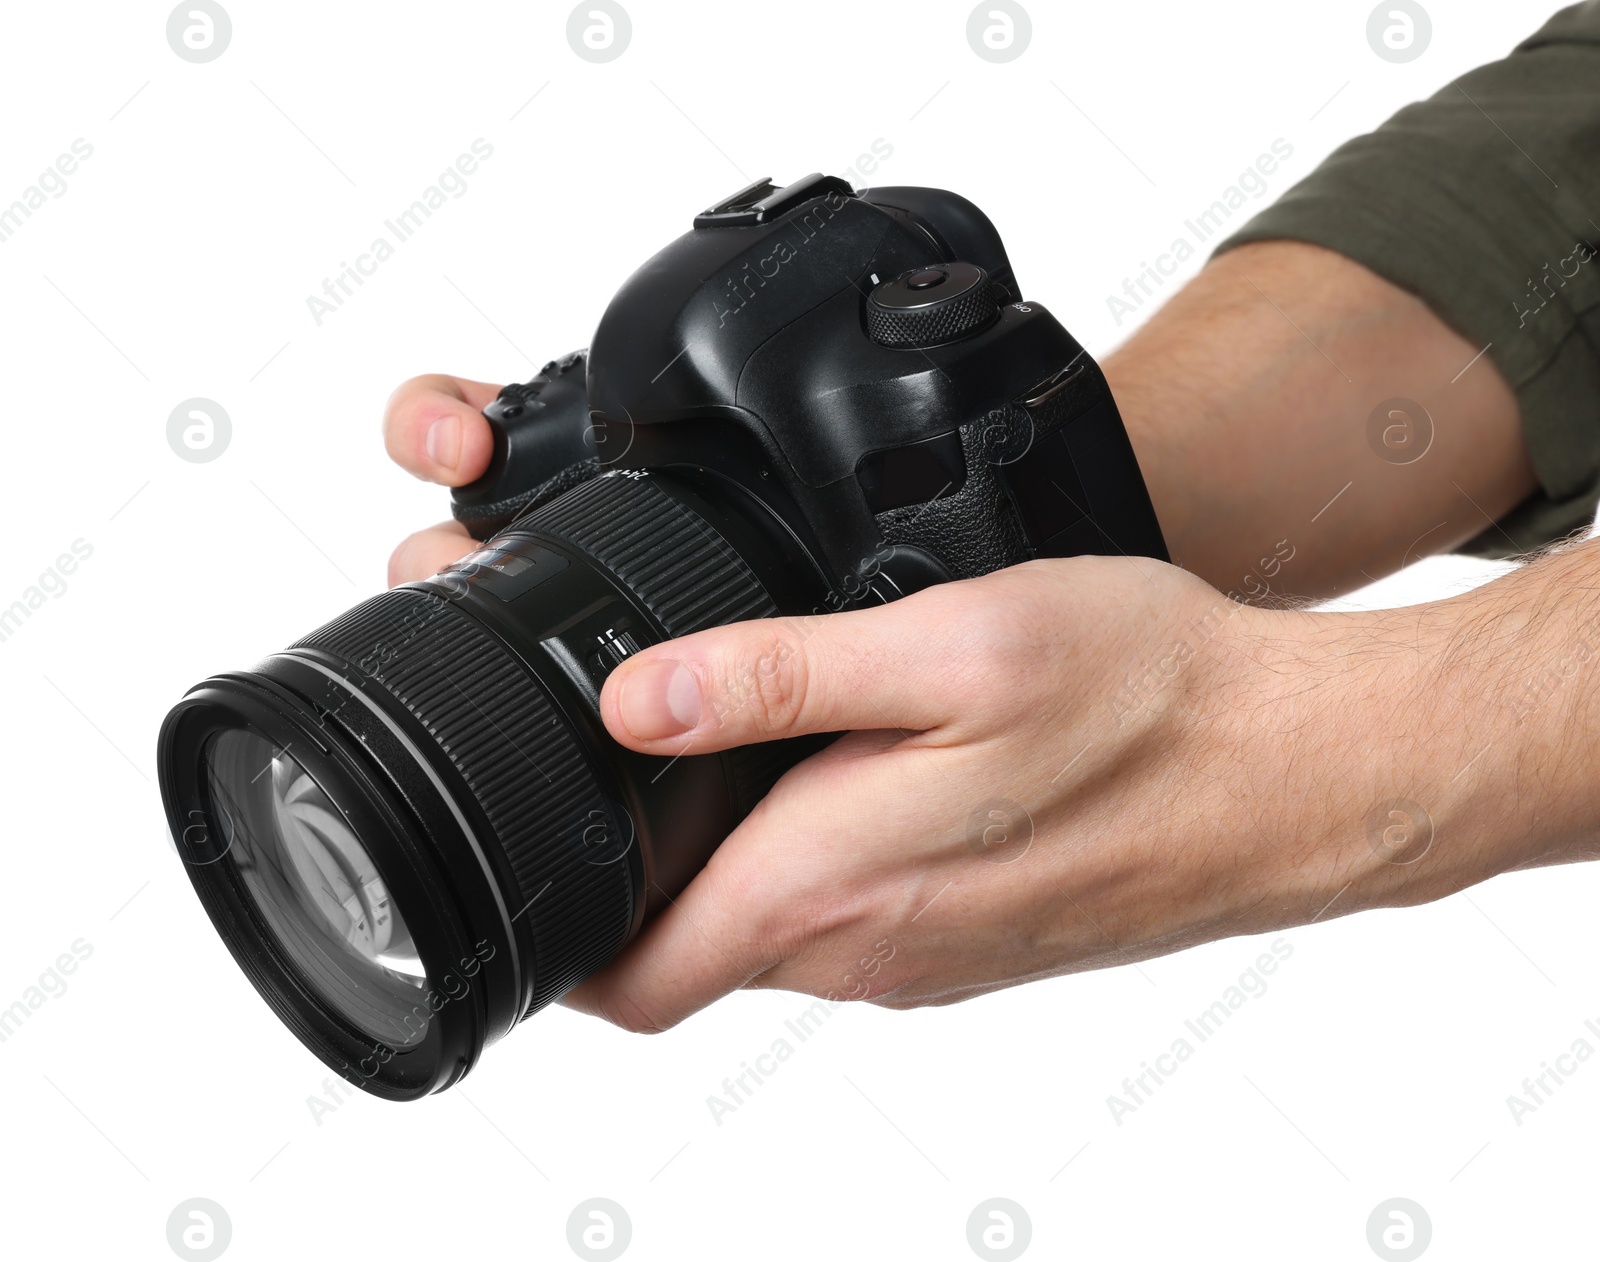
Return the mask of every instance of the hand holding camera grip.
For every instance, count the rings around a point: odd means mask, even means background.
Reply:
[[[578,351],[547,363],[531,381],[506,386],[484,412],[494,434],[494,449],[488,469],[477,481],[453,490],[452,513],[477,539],[487,539],[519,517],[599,474],[599,462],[588,408],[585,351]]]

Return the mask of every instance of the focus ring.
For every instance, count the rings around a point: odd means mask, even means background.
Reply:
[[[773,601],[744,560],[708,524],[649,479],[615,474],[594,479],[515,522],[512,532],[547,536],[579,548],[616,576],[674,637],[740,620],[777,615]]]
[[[403,587],[371,599],[292,646],[318,650],[354,665],[356,673],[385,688],[420,722],[458,770],[490,824],[514,876],[518,910],[546,890],[539,915],[530,915],[532,995],[524,1016],[538,1010],[598,968],[620,948],[631,924],[634,894],[626,861],[589,862],[585,831],[610,818],[598,782],[580,753],[577,737],[559,717],[544,690],[504,645],[437,595]]]

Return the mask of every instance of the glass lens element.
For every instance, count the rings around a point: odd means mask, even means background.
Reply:
[[[401,1047],[422,1037],[431,1011],[424,998],[427,976],[406,923],[369,851],[322,785],[296,757],[251,730],[233,729],[216,735],[206,746],[208,786],[218,834],[227,844],[226,858],[302,981],[362,1033],[390,1046]]]

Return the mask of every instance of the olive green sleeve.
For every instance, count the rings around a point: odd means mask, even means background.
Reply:
[[[1600,0],[1565,8],[1507,58],[1466,74],[1428,100],[1406,107],[1371,134],[1352,139],[1218,249],[1269,239],[1297,239],[1333,249],[1422,298],[1439,316],[1489,355],[1516,392],[1524,432],[1541,489],[1460,551],[1491,557],[1527,550],[1589,525],[1600,493]]]

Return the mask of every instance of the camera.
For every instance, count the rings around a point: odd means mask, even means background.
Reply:
[[[1167,559],[1162,536],[1116,405],[1097,365],[1040,303],[1024,299],[997,231],[975,204],[945,190],[896,186],[857,191],[840,178],[815,174],[783,187],[763,179],[717,203],[631,276],[608,305],[588,347],[503,390],[485,410],[496,440],[487,474],[454,494],[453,512],[483,544],[436,576],[374,596],[248,671],[219,674],[194,687],[165,718],[157,760],[167,819],[193,885],[220,936],[273,1010],[311,1050],[351,1082],[384,1099],[415,1099],[458,1082],[489,1045],[603,966],[675,895],[786,770],[821,745],[808,738],[667,759],[637,754],[609,739],[598,714],[598,694],[609,673],[647,645],[737,620],[856,609],[1035,558],[1126,554]]]

